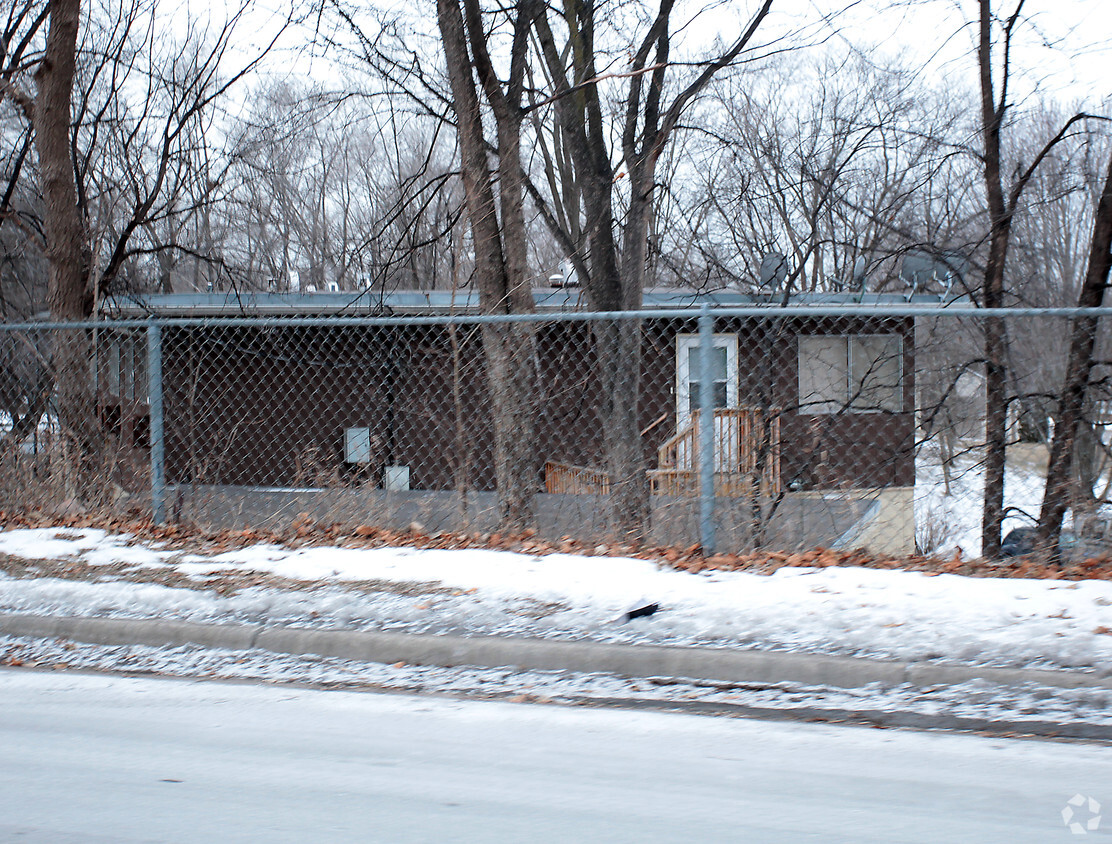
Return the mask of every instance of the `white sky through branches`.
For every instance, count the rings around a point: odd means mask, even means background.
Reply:
[[[972,89],[975,85],[974,49],[976,4],[970,0],[777,0],[755,43],[780,50],[809,45],[834,52],[857,49],[883,63],[896,59],[906,66],[921,66],[928,77]],[[1061,100],[1066,106],[1083,103],[1093,111],[1112,97],[1112,3],[1106,0],[1026,0],[1013,59],[1015,100],[1033,96]],[[680,29],[690,57],[700,42],[732,41],[757,6],[755,0],[691,0],[677,5],[673,29]],[[329,50],[309,44],[316,18],[288,31],[266,65],[268,74],[307,76],[331,88],[344,76],[330,65]],[[241,28],[245,54],[261,45],[290,11],[280,2],[263,0],[251,10],[252,25]],[[367,2],[365,20],[370,32],[377,10],[389,16],[413,16],[414,27],[431,37],[435,11],[432,0],[400,4],[394,0]],[[176,8],[196,14],[207,11],[219,20],[239,7],[236,0],[187,0]],[[996,4],[1002,15],[1014,8],[1014,2]],[[307,14],[307,7],[297,4],[296,14]]]

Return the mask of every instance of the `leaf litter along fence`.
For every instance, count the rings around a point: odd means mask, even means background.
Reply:
[[[306,514],[317,522],[484,534],[527,525],[545,538],[596,542],[639,530],[648,543],[740,552],[864,547],[877,554],[979,554],[984,470],[984,314],[969,309],[837,307],[645,311],[634,314],[547,313],[529,317],[258,317],[121,320],[76,325],[0,324],[0,424],[4,427],[0,507],[62,511],[94,506],[211,528],[282,528]],[[1025,310],[1007,314],[1008,411],[1004,533],[1031,526],[1038,514],[1074,312]],[[1090,556],[1112,548],[1105,505],[1112,483],[1112,412],[1103,318],[1074,461],[1068,541]],[[51,372],[62,348],[84,354],[89,371]]]

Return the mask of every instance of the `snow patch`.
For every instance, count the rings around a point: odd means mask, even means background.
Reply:
[[[0,577],[0,611],[66,615],[145,617],[468,635],[507,635],[633,643],[741,647],[989,665],[1085,668],[1101,673],[1112,672],[1112,635],[1100,631],[1112,629],[1112,583],[1105,581],[1057,581],[981,578],[847,567],[780,569],[770,576],[746,572],[690,573],[661,568],[646,560],[560,554],[541,556],[484,550],[360,549],[325,547],[290,549],[264,544],[215,555],[183,554],[102,531],[41,529],[0,532],[0,552],[33,559],[59,559],[97,566],[123,562],[135,569],[171,569],[195,579],[212,572],[234,573],[263,572],[303,582],[300,589],[254,586],[222,595],[213,590],[129,581],[126,573],[101,580]],[[659,613],[627,622],[619,620],[626,610],[652,602],[660,605]]]

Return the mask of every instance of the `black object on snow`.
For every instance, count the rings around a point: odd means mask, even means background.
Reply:
[[[638,618],[652,616],[659,610],[659,606],[656,602],[631,610],[624,615],[624,620],[629,621]]]
[[[1001,554],[1006,557],[1022,556],[1033,552],[1036,535],[1036,528],[1022,527],[1011,530],[1001,543]]]

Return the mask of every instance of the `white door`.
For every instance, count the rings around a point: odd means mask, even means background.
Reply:
[[[699,407],[701,346],[698,335],[677,335],[676,395],[677,433],[684,431],[691,425],[693,413]],[[734,333],[713,335],[712,375],[714,391],[714,404],[716,408],[738,408],[738,337]],[[715,471],[736,471],[740,456],[738,452],[740,440],[739,419],[735,417],[715,418]],[[676,457],[679,468],[695,469],[695,454],[682,450]]]

